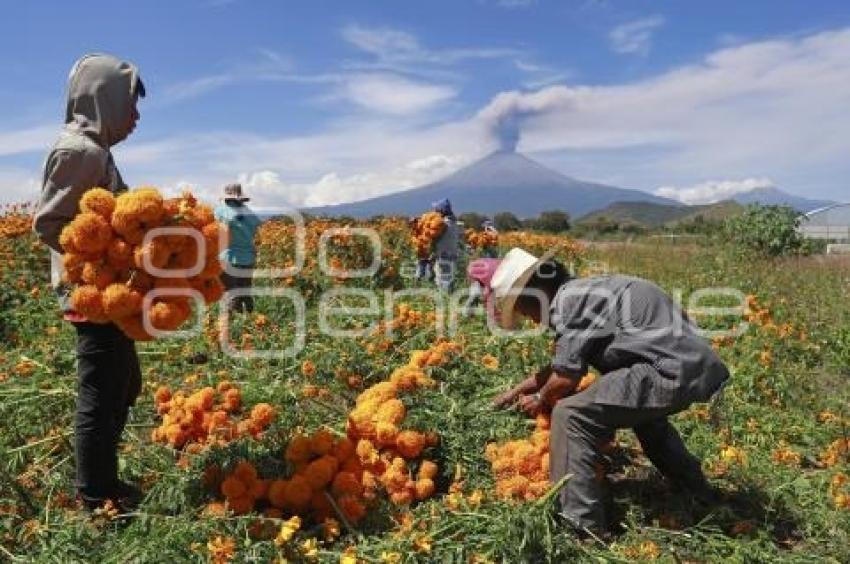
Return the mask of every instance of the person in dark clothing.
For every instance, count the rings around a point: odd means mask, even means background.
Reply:
[[[681,308],[661,289],[647,280],[625,276],[609,276],[571,279],[563,265],[545,258],[540,260],[518,248],[509,251],[490,281],[503,327],[512,327],[519,315],[547,325],[555,332],[555,352],[550,364],[494,400],[497,407],[517,406],[531,415],[551,409],[550,461],[551,482],[556,483],[569,475],[559,494],[562,515],[577,528],[598,532],[608,529],[605,511],[605,483],[597,478],[595,468],[601,457],[600,447],[613,440],[616,429],[633,428],[647,457],[668,480],[708,501],[715,496],[703,474],[699,460],[690,454],[667,417],[687,408],[691,403],[708,401],[730,377],[726,367]],[[591,366],[603,375],[584,391],[573,394],[576,385]]]
[[[73,67],[69,76],[65,124],[45,163],[40,201],[34,218],[33,229],[51,251],[51,280],[59,298],[65,320],[73,323],[77,333],[77,358],[78,392],[75,417],[75,440],[76,488],[86,508],[95,509],[111,499],[119,507],[126,507],[140,500],[141,490],[118,479],[117,449],[129,411],[141,389],[141,375],[134,342],[113,324],[95,324],[71,309],[68,301],[69,289],[64,282],[59,237],[62,229],[77,214],[79,201],[85,191],[94,187],[106,188],[115,193],[125,191],[127,187],[114,163],[110,148],[132,134],[139,117],[137,101],[146,94],[136,66],[109,55],[96,54],[83,56]]]

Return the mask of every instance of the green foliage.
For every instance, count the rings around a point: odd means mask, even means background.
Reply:
[[[510,212],[505,211],[495,214],[493,219],[496,229],[503,232],[520,230],[522,227],[522,222],[517,216]]]
[[[482,224],[489,219],[486,215],[484,215],[474,212],[468,212],[461,214],[458,218],[464,225],[465,227],[475,229],[481,229]]]
[[[524,228],[553,233],[561,233],[570,229],[570,220],[569,216],[566,212],[559,210],[542,211],[536,219],[529,219],[523,222]]]
[[[735,244],[742,248],[756,253],[763,256],[777,256],[798,253],[803,249],[803,239],[797,230],[800,220],[800,214],[792,208],[785,206],[763,206],[755,204],[748,207],[742,215],[730,219],[726,222],[725,229],[726,237]]]

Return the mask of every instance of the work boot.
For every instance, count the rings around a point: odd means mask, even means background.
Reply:
[[[114,488],[114,496],[123,507],[130,509],[135,509],[141,502],[144,498],[144,492],[135,485],[119,480]]]

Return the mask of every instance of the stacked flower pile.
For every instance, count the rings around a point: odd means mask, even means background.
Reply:
[[[185,193],[179,198],[165,199],[154,188],[144,188],[123,193],[116,198],[110,191],[100,188],[93,188],[84,194],[80,202],[80,212],[61,232],[60,243],[64,251],[65,282],[76,285],[71,295],[71,307],[94,323],[114,322],[133,340],[151,340],[142,322],[146,315],[152,328],[164,331],[175,330],[192,315],[190,291],[198,292],[207,304],[217,301],[224,291],[219,278],[221,267],[217,257],[222,236],[221,227],[215,220],[211,208],[198,203],[191,194]],[[181,227],[197,230],[203,245],[189,234],[168,234],[155,237],[143,245],[147,232],[158,227]],[[152,290],[161,290],[162,295],[152,300],[143,313],[145,294]],[[175,271],[175,277],[157,277],[147,270],[152,268]],[[200,262],[204,267],[193,277],[179,277],[181,270],[192,269]]]
[[[470,228],[465,231],[465,237],[468,244],[475,249],[485,249],[497,246],[498,244],[498,233],[492,230],[476,231]]]
[[[412,243],[416,250],[418,256],[426,256],[430,254],[434,242],[442,233],[445,228],[445,225],[442,217],[438,212],[425,212],[419,219],[412,235]]]
[[[505,499],[531,500],[542,496],[549,489],[549,435],[550,419],[548,415],[538,415],[534,431],[529,439],[521,439],[508,441],[502,444],[491,443],[487,445],[485,455],[491,466],[496,479],[496,496]]]
[[[496,482],[495,494],[504,500],[534,500],[544,495],[550,486],[550,461],[549,446],[550,414],[539,414],[535,422],[535,429],[528,439],[511,440],[501,444],[491,443],[486,446],[485,456],[490,463]],[[575,393],[582,391],[595,381],[596,376],[589,372],[581,380],[576,388]]]
[[[157,411],[162,417],[162,424],[152,431],[151,441],[167,444],[177,449],[187,446],[187,450],[198,451],[205,445],[223,444],[243,436],[252,436],[257,439],[269,427],[275,416],[274,408],[266,403],[256,404],[245,418],[239,419],[239,413],[242,407],[241,392],[237,386],[225,381],[218,384],[217,388],[206,387],[188,395],[183,391],[177,391],[174,395],[168,387],[162,386],[156,390],[154,399]]]
[[[401,428],[406,416],[406,405],[397,397],[401,393],[434,386],[436,382],[425,373],[426,368],[444,364],[461,349],[457,344],[442,340],[429,349],[413,351],[407,364],[394,370],[388,380],[373,385],[358,396],[355,407],[349,415],[347,426],[347,435],[352,441],[356,441],[356,452],[364,469],[363,481],[364,487],[371,488],[380,483],[389,495],[392,502],[399,505],[408,504],[415,500],[423,500],[433,495],[435,488],[433,480],[437,472],[437,465],[427,460],[421,462],[415,476],[409,464],[417,462],[425,449],[437,445],[440,440],[436,433]]]

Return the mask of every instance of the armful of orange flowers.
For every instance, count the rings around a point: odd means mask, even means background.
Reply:
[[[512,388],[497,397],[493,403],[495,408],[502,409],[517,408],[532,416],[545,412],[549,412],[559,400],[573,393],[579,393],[588,387],[595,379],[595,375],[589,373],[580,378],[556,371],[548,364]]]

